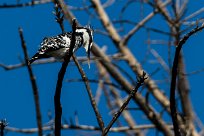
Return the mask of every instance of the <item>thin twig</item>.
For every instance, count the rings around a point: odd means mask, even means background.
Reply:
[[[112,64],[117,68],[118,68],[118,70],[122,73],[130,80],[133,85],[135,82],[133,78],[131,76],[127,71],[126,69],[125,69],[113,62]]]
[[[196,27],[196,28],[192,30],[183,37],[179,42],[176,48],[176,50],[173,64],[172,71],[172,76],[170,90],[170,104],[172,120],[173,123],[175,136],[181,136],[180,129],[178,123],[177,115],[176,104],[175,93],[176,81],[178,64],[179,55],[182,48],[182,47],[188,39],[191,36],[204,28],[204,24],[203,23],[201,27]]]
[[[170,71],[170,70],[168,66],[164,60],[158,53],[156,50],[152,49],[150,49],[150,51],[152,54],[157,60],[164,69],[169,75]]]
[[[172,35],[172,34],[166,31],[161,30],[157,28],[148,27],[145,25],[141,25],[143,26],[139,26],[147,30],[153,31],[153,32],[162,34],[167,35]],[[124,20],[115,20],[111,21],[115,24],[119,24],[117,23],[121,24],[125,24],[123,23],[134,25],[135,26],[139,24],[139,23],[131,21],[132,20],[128,20],[122,19]],[[106,32],[103,33],[108,36],[110,35]]]
[[[85,73],[81,67],[74,54],[72,57],[75,62],[76,65],[80,73],[86,87],[87,93],[88,91],[89,98],[91,102],[91,104],[94,110],[98,123],[103,133],[104,127],[104,123],[102,119],[102,117],[97,107],[97,105],[93,95],[91,91],[91,90],[88,78],[87,78]]]
[[[52,2],[52,0],[34,0],[36,1],[32,1],[25,3],[10,4],[4,4],[0,5],[0,9],[5,8],[16,8],[25,7],[32,6],[36,5],[45,4]]]
[[[1,63],[0,62],[0,67],[1,67],[5,70],[12,70],[26,66],[25,62],[21,62],[23,63],[11,64],[7,64],[9,65]],[[36,60],[35,63],[34,61],[32,65],[37,65],[51,63],[62,62],[63,60],[56,59],[52,57],[50,58]],[[124,60],[126,58],[119,53],[117,53],[112,55],[107,55],[110,59],[116,61],[120,60]],[[77,56],[77,60],[81,63],[86,63],[88,61],[86,56],[79,56],[78,58]],[[95,63],[96,62],[94,61],[101,60],[101,57],[99,57],[91,56],[90,58],[91,62]],[[70,61],[70,62],[74,63],[72,59],[72,57]]]
[[[193,13],[186,17],[181,21],[182,23],[200,14],[203,12],[204,12],[204,7],[201,8]]]
[[[124,132],[126,133],[127,131],[134,130],[139,130],[154,129],[157,127],[153,124],[146,124],[142,125],[137,125],[132,127],[128,126],[118,127],[114,127],[110,128],[109,132]],[[62,124],[62,129],[65,130],[82,130],[97,131],[101,131],[99,127],[87,125],[70,125],[64,124],[63,126]],[[6,127],[5,129],[6,131],[19,133],[30,134],[36,133],[38,132],[38,128],[29,128],[25,129],[12,127]],[[51,126],[44,126],[43,129],[43,131],[49,131],[53,129],[53,127]],[[173,125],[168,125],[169,128],[173,128]]]
[[[141,85],[143,84],[146,79],[147,79],[146,74],[144,71],[142,77],[139,77],[137,83],[136,87],[131,91],[128,97],[118,111],[117,111],[112,119],[108,125],[105,129],[105,131],[102,135],[102,136],[106,136],[109,131],[109,130],[115,122],[119,117],[128,104],[131,99],[136,93]]]
[[[140,28],[153,17],[160,11],[158,10],[152,12],[148,15],[136,25],[133,29],[129,31],[127,35],[126,34],[121,42],[125,45],[126,44],[127,44],[128,41]],[[165,2],[161,4],[161,8],[165,7],[167,5],[172,1],[168,0],[166,1]]]
[[[24,54],[25,63],[27,67],[29,74],[30,79],[32,86],[33,93],[34,97],[35,106],[36,110],[36,115],[37,123],[39,131],[38,132],[38,136],[42,136],[43,135],[42,128],[42,122],[40,109],[40,105],[39,98],[38,89],[35,78],[34,74],[33,74],[31,65],[28,65],[28,61],[29,59],[26,47],[26,44],[23,36],[23,32],[22,28],[19,28],[19,31],[21,42],[22,47]]]
[[[55,9],[54,14],[56,17],[55,18],[57,23],[59,24],[63,34],[64,32],[65,34],[65,31],[63,23],[64,19],[64,14],[63,16],[59,5],[56,1],[55,4],[54,11]]]
[[[107,106],[108,106],[110,110],[110,113],[113,117],[114,115],[115,108],[119,109],[118,108],[123,104],[123,101],[119,94],[115,88],[111,86],[105,86],[103,85],[102,87],[104,92],[104,96],[105,96],[107,102]],[[111,82],[111,81],[110,77],[105,68],[102,64],[98,63],[96,63],[99,71],[99,77],[103,78],[106,82]],[[135,120],[133,118],[129,111],[125,110],[126,111],[123,111],[121,116],[122,116],[129,126],[132,127],[136,126]],[[141,136],[143,136],[142,132],[139,130],[135,130],[131,132],[127,131],[127,135],[132,135],[134,132],[134,135]],[[122,126],[122,122],[119,120],[116,121],[117,126],[121,127]],[[113,101],[115,102],[110,102]]]
[[[102,91],[103,91],[106,102],[107,105],[110,111],[111,111],[115,110],[114,109],[115,104],[111,102],[113,100],[111,96],[111,90],[115,89],[114,88],[113,86],[105,86],[104,84],[100,84],[102,85],[100,86]],[[98,76],[100,80],[107,82],[111,82],[111,81],[107,73],[107,72],[100,62],[96,62],[96,63],[98,70]],[[119,120],[116,122],[118,127],[122,126],[120,121]],[[115,115],[113,114],[115,113],[111,112],[112,116]]]
[[[69,51],[66,55],[64,59],[64,63],[63,61],[62,66],[58,74],[58,78],[57,82],[55,95],[54,97],[55,113],[55,136],[61,136],[61,121],[62,109],[60,99],[61,96],[62,82],[64,78],[65,72],[66,74],[66,69],[70,61],[70,59],[73,53],[73,49],[75,44],[75,35],[76,31],[75,33],[76,27],[76,19],[73,19],[72,30],[72,36],[71,43]]]
[[[123,90],[122,86],[120,86],[111,82],[107,82],[103,80],[98,79],[100,80],[94,79],[89,79],[89,82],[96,83],[100,83],[101,81],[102,84],[112,86],[118,89]],[[70,79],[66,80],[66,82],[84,82],[84,80],[82,79]]]
[[[68,23],[72,23],[72,20],[70,20],[74,18],[75,17],[71,14],[69,14],[68,10],[69,12],[69,10],[68,6],[65,4],[64,0],[54,0],[55,5],[57,3],[60,7],[62,10],[64,17],[70,22]],[[78,21],[77,24],[79,27]]]
[[[196,70],[186,73],[182,73],[183,76],[190,76],[196,74],[198,74],[204,71],[204,68],[199,68],[201,69]]]

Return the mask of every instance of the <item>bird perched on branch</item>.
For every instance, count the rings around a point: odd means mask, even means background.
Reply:
[[[63,59],[65,56],[67,52],[68,54],[70,47],[72,38],[72,32],[68,32],[56,36],[50,37],[45,37],[42,42],[40,47],[37,52],[28,62],[28,64],[30,64],[34,62],[35,60],[43,58],[53,57],[57,59]],[[83,45],[87,53],[88,57],[88,64],[90,60],[90,50],[93,43],[93,30],[90,26],[86,26],[84,27],[77,27],[76,30],[75,40],[76,38],[74,49],[73,47],[73,52],[74,52]]]

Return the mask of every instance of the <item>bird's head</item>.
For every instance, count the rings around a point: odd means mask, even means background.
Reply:
[[[90,51],[93,44],[93,30],[89,24],[88,26],[82,27],[77,27],[76,32],[76,33],[80,33],[82,35],[83,39],[83,46],[85,49],[87,53],[88,57],[88,61],[90,61]]]
[[[90,26],[87,26],[83,27],[77,27],[76,32],[76,33],[80,33],[82,35],[83,39],[83,46],[85,49],[87,53],[88,53],[88,52],[90,49],[93,43],[93,30]]]

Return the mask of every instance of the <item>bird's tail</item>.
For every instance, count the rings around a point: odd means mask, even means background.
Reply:
[[[28,65],[30,65],[36,60],[41,58],[39,53],[37,53],[28,61]]]

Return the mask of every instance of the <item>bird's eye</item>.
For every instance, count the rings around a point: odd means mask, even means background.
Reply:
[[[76,33],[76,35],[81,36],[83,35],[83,32],[80,32]]]

